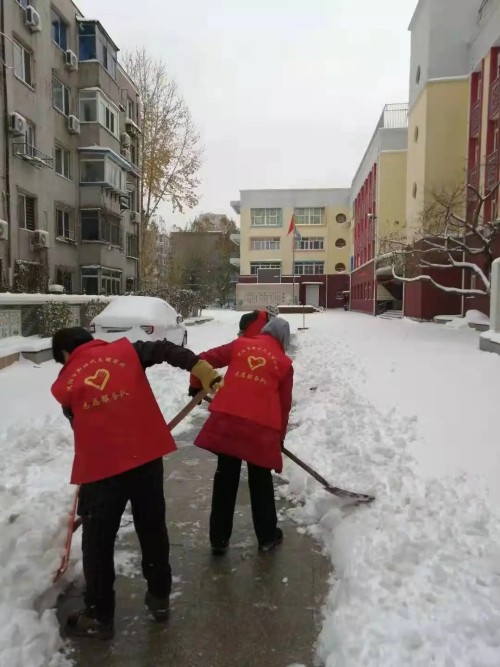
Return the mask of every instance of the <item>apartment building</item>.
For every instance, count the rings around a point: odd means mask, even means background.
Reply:
[[[3,289],[45,290],[47,283],[62,284],[69,293],[114,294],[133,289],[138,284],[140,162],[139,158],[138,89],[117,61],[118,47],[98,20],[86,20],[71,0],[55,0],[51,3],[22,0],[2,0],[0,26],[3,63],[1,78],[0,111],[6,122],[0,131],[0,273]]]
[[[269,276],[274,272],[273,280],[289,283],[295,282],[299,287],[297,297],[301,303],[330,308],[343,306],[343,291],[348,290],[349,282],[350,246],[349,189],[322,189],[298,190],[240,190],[240,200],[230,203],[236,213],[240,215],[240,234],[233,239],[240,244],[240,283],[265,282],[270,280]],[[292,217],[296,232],[289,234]]]
[[[483,193],[492,192],[500,179],[500,10],[500,2],[496,0],[479,0],[475,4],[474,20],[471,25],[469,44],[470,95],[469,102],[468,147],[468,168],[467,181]],[[497,189],[485,206],[483,214],[486,220],[496,220],[499,216],[499,193]],[[463,310],[478,309],[485,313],[489,312],[489,297],[466,297]],[[476,277],[467,272],[464,276],[464,287],[476,288]],[[494,257],[500,257],[500,238],[492,248]],[[467,216],[472,216],[471,207],[475,207],[474,197],[469,196]],[[476,256],[473,261],[479,262],[483,270],[487,269],[484,259]]]
[[[353,262],[351,277],[350,309],[375,315],[383,309],[400,310],[402,306],[403,287],[400,282],[394,280],[392,276],[389,239],[404,241],[406,237],[406,184],[408,125],[408,103],[385,105],[368,147],[353,180],[350,195],[353,223]]]

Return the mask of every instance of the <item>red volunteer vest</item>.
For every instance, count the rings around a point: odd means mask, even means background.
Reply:
[[[267,313],[264,311],[259,311],[257,318],[253,322],[252,321],[244,332],[242,337],[254,337],[260,335],[263,328],[267,323]]]
[[[211,411],[227,414],[251,420],[257,423],[280,431],[282,427],[282,419],[279,386],[292,364],[291,360],[283,351],[280,345],[273,337],[264,334],[251,338],[242,337],[234,341],[231,360],[224,378],[224,386],[215,396],[210,407]]]
[[[95,340],[78,347],[71,355],[52,387],[52,392],[59,404],[72,410],[75,447],[71,483],[78,484],[88,483],[116,475],[161,457],[175,450],[176,446],[154,396],[135,349],[126,338],[112,343]]]

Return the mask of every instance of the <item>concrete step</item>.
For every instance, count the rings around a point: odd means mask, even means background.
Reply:
[[[394,320],[392,319],[402,319],[403,317],[403,312],[400,310],[389,310],[380,315],[381,318]]]

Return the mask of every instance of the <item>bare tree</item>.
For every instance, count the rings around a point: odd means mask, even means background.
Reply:
[[[490,294],[490,276],[491,266],[495,256],[493,247],[498,236],[500,228],[500,219],[494,219],[485,211],[500,187],[499,182],[484,194],[472,185],[460,185],[450,192],[434,193],[431,204],[421,213],[421,227],[413,245],[392,240],[387,242],[392,254],[392,271],[393,277],[403,282],[429,282],[437,288],[448,293],[473,296],[486,296]],[[480,287],[463,288],[444,285],[434,277],[437,272],[458,268],[479,280]],[[406,275],[402,275],[404,266]]]
[[[200,183],[198,174],[202,163],[202,151],[199,135],[193,122],[187,105],[180,92],[178,85],[169,75],[165,63],[149,56],[145,49],[138,49],[124,55],[124,66],[138,87],[141,100],[140,115],[139,119],[142,132],[140,143],[142,166],[141,199],[142,203],[141,248],[146,248],[151,244],[150,234],[154,217],[161,202],[165,201],[170,203],[173,211],[179,211],[196,206],[198,202],[197,190]],[[150,272],[149,262],[154,261],[149,252],[141,260],[143,274]]]

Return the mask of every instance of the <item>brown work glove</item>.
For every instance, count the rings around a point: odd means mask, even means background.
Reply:
[[[191,374],[198,379],[205,391],[210,394],[214,394],[223,386],[223,378],[209,363],[201,359],[191,370]]]

